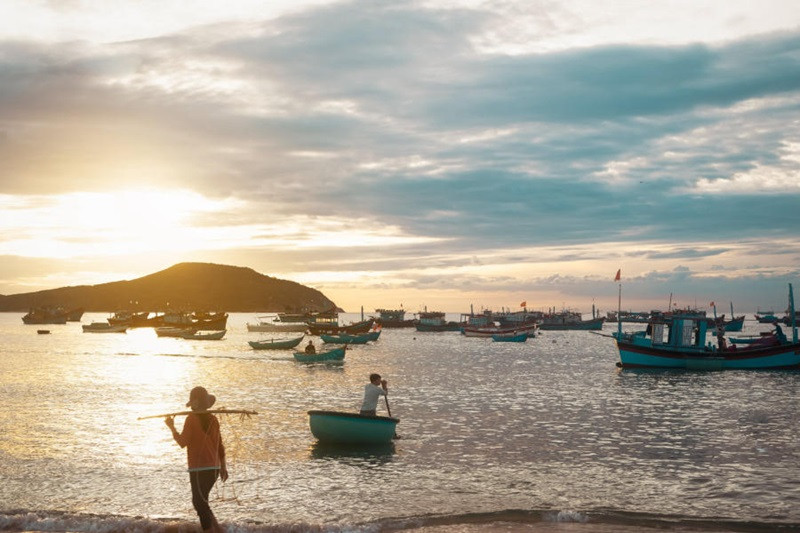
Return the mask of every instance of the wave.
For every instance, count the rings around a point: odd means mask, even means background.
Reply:
[[[454,532],[514,531],[513,525],[524,531],[554,531],[553,526],[557,524],[573,524],[577,527],[564,531],[609,532],[670,531],[691,532],[784,532],[789,533],[800,532],[800,524],[777,521],[742,521],[723,518],[662,515],[610,510],[580,511],[566,510],[505,510],[493,512],[387,518],[360,524],[307,524],[303,523],[269,524],[254,522],[221,523],[227,533],[375,533],[411,530],[456,533]],[[198,522],[178,519],[119,516],[50,511],[13,510],[0,512],[0,531],[75,532],[110,533],[124,531],[128,533],[180,533],[197,531]]]

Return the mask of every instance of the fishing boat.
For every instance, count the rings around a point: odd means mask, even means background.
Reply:
[[[651,322],[646,330],[623,334],[620,327],[615,335],[620,356],[619,366],[625,368],[667,368],[699,370],[752,369],[777,369],[800,368],[800,351],[796,323],[792,323],[792,340],[788,340],[778,325],[774,333],[747,344],[728,344],[724,337],[724,332],[717,328],[717,346],[706,340],[706,335],[713,325],[701,317],[675,314],[660,322]],[[790,307],[794,309],[792,287],[789,283]]]
[[[378,330],[359,335],[353,335],[345,333],[337,335],[331,335],[323,334],[319,336],[324,343],[331,344],[365,344],[371,341],[376,341],[379,337],[382,331]]]
[[[418,313],[419,319],[416,324],[416,330],[420,332],[434,332],[457,331],[461,330],[462,324],[455,322],[449,322],[445,320],[445,313],[436,311],[433,312],[423,311]]]
[[[156,327],[155,330],[157,337],[177,337],[182,338],[189,334],[194,334],[197,330],[191,327]]]
[[[321,322],[307,323],[309,333],[313,335],[320,335],[324,334],[331,335],[345,334],[356,335],[365,333],[369,331],[374,327],[375,320],[372,318],[364,320],[347,325],[340,326],[334,323]]]
[[[478,327],[470,326],[466,326],[462,327],[462,334],[467,337],[480,337],[487,338],[496,336],[503,337],[511,337],[523,334],[533,337],[537,334],[539,327],[537,323],[530,323],[521,325],[507,326],[500,326],[490,325]]]
[[[246,325],[248,332],[279,332],[283,333],[298,332],[304,332],[308,329],[308,325],[304,322],[285,322],[276,320],[270,321],[260,321],[255,324],[247,323]]]
[[[391,442],[395,435],[395,429],[400,420],[392,417],[364,415],[353,413],[330,411],[313,410],[308,412],[310,428],[313,435],[320,441],[325,443],[358,445],[373,444],[383,444]]]
[[[380,315],[375,319],[377,323],[386,328],[397,328],[414,327],[414,319],[405,319],[405,310],[401,309],[376,309],[375,311]]]
[[[227,330],[223,330],[216,331],[196,331],[192,333],[190,329],[186,334],[182,336],[183,339],[194,340],[221,340],[225,335]]]
[[[33,324],[66,324],[68,317],[67,312],[60,308],[44,307],[40,307],[38,308],[32,309],[21,318],[25,325]]]
[[[297,347],[302,341],[305,335],[300,335],[299,337],[293,338],[273,338],[256,341],[248,341],[248,344],[254,349],[260,350],[267,349],[291,349]]]
[[[522,342],[526,342],[528,338],[528,332],[524,332],[514,335],[508,335],[500,334],[492,335],[492,340],[495,342],[515,342],[519,343]]]
[[[294,359],[299,362],[307,363],[328,362],[342,361],[345,358],[346,346],[335,348],[324,352],[309,354],[302,352],[294,352]]]
[[[106,322],[93,322],[87,325],[82,325],[83,332],[90,333],[125,333],[129,327],[126,325],[113,325]]]
[[[601,330],[606,317],[597,317],[587,320],[583,320],[582,315],[578,312],[566,310],[559,312],[552,312],[544,315],[539,324],[539,329],[543,331],[564,330]]]

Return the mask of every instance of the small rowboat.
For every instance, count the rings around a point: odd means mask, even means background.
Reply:
[[[324,352],[312,354],[307,354],[303,352],[295,352],[294,357],[296,361],[306,363],[308,363],[342,361],[345,356],[346,347],[340,347]]]
[[[380,335],[381,331],[380,330],[358,335],[348,334],[344,333],[336,335],[321,334],[320,337],[324,343],[345,344],[365,344],[368,342],[377,340]]]
[[[362,415],[355,413],[313,410],[308,412],[310,428],[313,435],[321,442],[337,444],[382,444],[391,442],[395,434],[395,429],[399,419],[390,417]]]
[[[284,338],[268,339],[256,341],[248,341],[248,344],[254,349],[260,350],[263,349],[289,349],[294,348],[300,344],[305,335],[301,335],[296,338]]]
[[[227,330],[220,330],[218,331],[204,332],[200,331],[194,332],[190,332],[182,336],[182,338],[190,340],[221,340],[225,335]]]
[[[524,332],[519,334],[513,335],[492,335],[493,342],[525,342],[528,338],[528,332]]]
[[[112,325],[108,323],[104,322],[93,322],[87,325],[82,325],[83,332],[90,333],[125,333],[128,328],[128,325]]]

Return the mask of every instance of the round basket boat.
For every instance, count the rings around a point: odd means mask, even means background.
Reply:
[[[311,432],[321,442],[340,444],[378,444],[391,442],[395,435],[395,429],[399,419],[391,417],[362,415],[355,413],[313,410],[308,412]]]

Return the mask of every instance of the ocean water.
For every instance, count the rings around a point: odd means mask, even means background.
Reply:
[[[221,342],[158,338],[152,329],[134,329],[125,334],[84,334],[79,325],[24,326],[19,313],[1,313],[0,326],[0,530],[81,531],[191,531],[198,521],[191,505],[185,455],[160,419],[136,420],[142,416],[182,410],[192,386],[203,385],[218,397],[217,407],[254,409],[260,414],[243,420],[236,416],[220,416],[232,477],[212,491],[211,505],[226,531],[418,531],[428,533],[518,532],[711,531],[800,531],[800,372],[693,372],[619,370],[613,339],[584,332],[546,332],[522,345],[463,337],[457,333],[419,333],[411,329],[385,329],[376,344],[352,347],[341,365],[305,365],[294,362],[290,351],[253,351],[246,342],[268,335],[245,331],[252,314],[231,314],[227,336]],[[357,410],[370,372],[380,372],[389,382],[389,403],[401,438],[388,447],[363,450],[331,449],[318,445],[308,429],[308,409]],[[106,319],[105,313],[85,314],[83,323]],[[768,328],[747,321],[745,334]],[[52,330],[50,335],[36,335],[41,327]],[[361,318],[351,313],[342,322]]]

